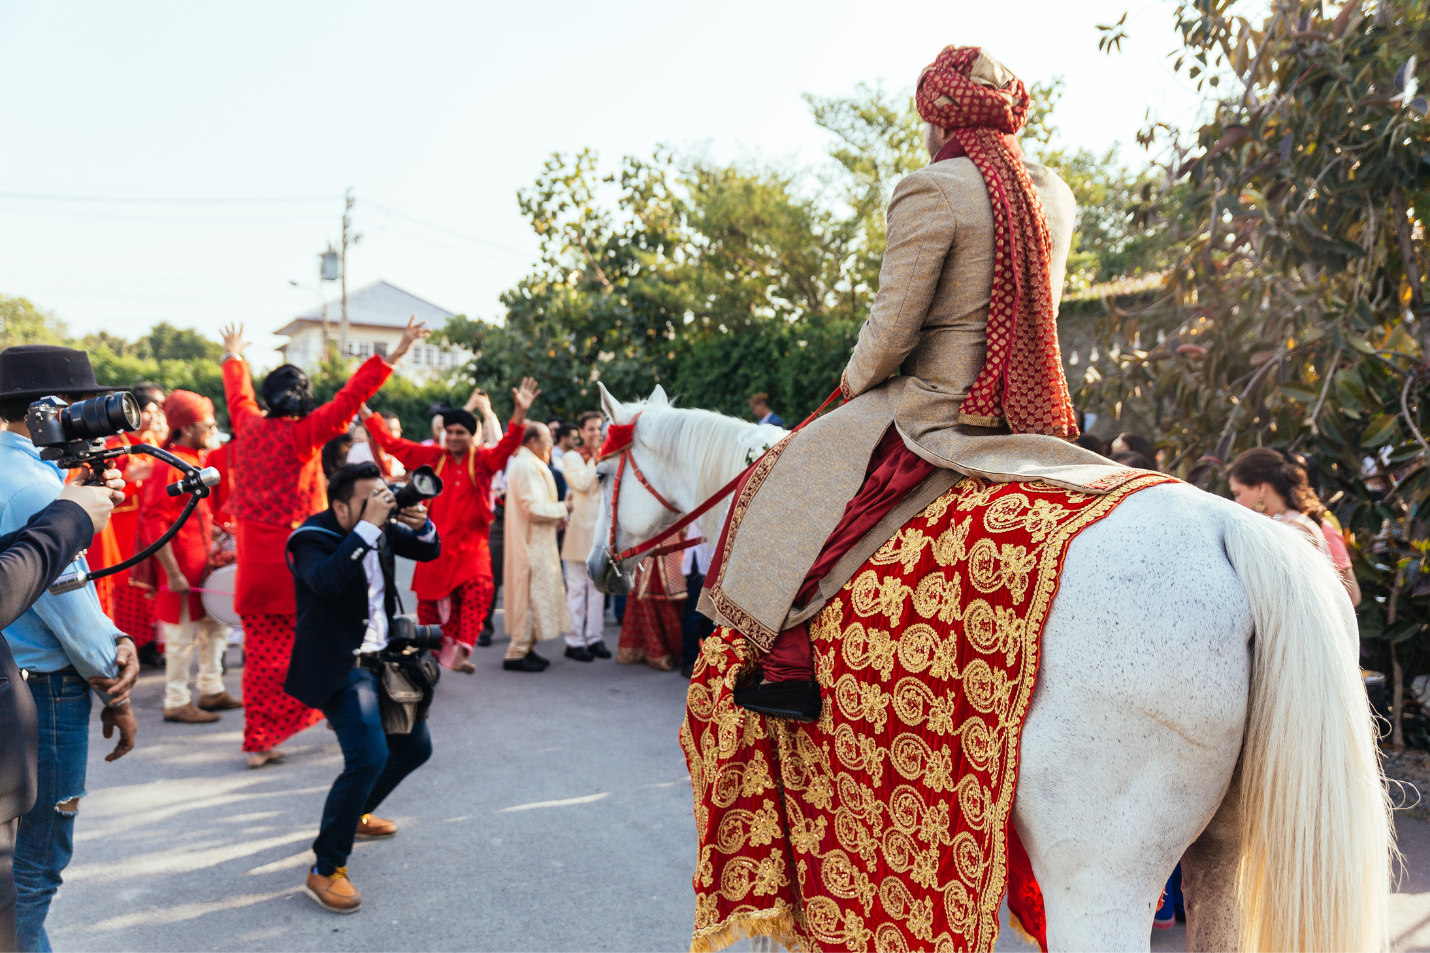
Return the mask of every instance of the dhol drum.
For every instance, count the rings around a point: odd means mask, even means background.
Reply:
[[[234,607],[234,594],[236,587],[237,567],[235,563],[212,570],[199,586],[205,591],[200,594],[202,605],[209,616],[222,623],[232,627],[241,627],[241,619]]]

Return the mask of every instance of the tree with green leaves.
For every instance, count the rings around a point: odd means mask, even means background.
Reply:
[[[1319,0],[1273,0],[1269,9],[1239,0],[1187,0],[1175,8],[1183,46],[1174,65],[1207,96],[1211,119],[1190,138],[1165,125],[1151,126],[1140,139],[1160,152],[1160,182],[1146,184],[1130,210],[1133,221],[1160,228],[1165,242],[1165,280],[1150,301],[1109,301],[1098,325],[1102,360],[1085,369],[1081,399],[1117,413],[1134,408],[1164,424],[1159,437],[1171,470],[1209,486],[1218,485],[1220,468],[1242,449],[1266,444],[1304,453],[1319,462],[1325,496],[1351,537],[1356,572],[1366,597],[1359,610],[1364,659],[1392,670],[1393,748],[1405,744],[1406,681],[1430,669],[1430,447],[1423,436],[1430,425],[1430,310],[1426,306],[1424,211],[1430,201],[1430,129],[1416,61],[1430,49],[1430,14],[1421,0],[1350,0],[1332,12]],[[1121,25],[1106,26],[1104,41],[1126,38]]]

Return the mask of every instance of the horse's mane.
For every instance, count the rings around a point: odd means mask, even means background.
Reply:
[[[628,411],[642,413],[639,437],[641,443],[657,451],[668,465],[694,467],[697,474],[696,497],[701,501],[713,494],[747,465],[745,450],[758,425],[711,411],[667,405],[653,405],[644,400],[623,405]],[[712,545],[720,531],[727,505],[723,503],[715,507],[698,521],[701,531]]]

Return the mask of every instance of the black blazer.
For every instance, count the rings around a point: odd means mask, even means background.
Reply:
[[[56,500],[31,517],[25,527],[0,537],[0,630],[8,627],[35,603],[49,585],[67,568],[79,551],[91,545],[94,535],[94,527],[87,513],[78,504],[68,500]]]
[[[55,501],[30,518],[26,526],[16,532],[0,536],[0,630],[10,625],[34,604],[44,591],[69,565],[77,553],[90,545],[94,535],[93,524],[84,509],[72,501]],[[0,824],[27,813],[34,804],[37,790],[38,721],[33,698],[4,639],[0,637]]]
[[[371,548],[356,532],[344,533],[329,509],[311,517],[289,538],[287,552],[294,579],[297,614],[296,632],[284,692],[313,708],[322,708],[346,683],[354,665],[354,652],[360,648],[368,625],[367,581],[362,562]],[[389,621],[397,614],[399,603],[395,581],[395,556],[430,562],[440,555],[440,539],[423,543],[409,527],[395,523],[387,528],[376,545],[385,584],[385,608]]]

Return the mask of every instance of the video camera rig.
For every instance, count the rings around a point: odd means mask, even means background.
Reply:
[[[71,404],[54,395],[31,403],[26,418],[26,425],[42,459],[51,460],[62,470],[88,466],[91,476],[86,485],[103,485],[104,463],[125,455],[142,454],[154,457],[180,470],[185,476],[165,489],[171,498],[187,493],[190,498],[174,524],[144,550],[116,564],[91,572],[79,568],[78,561],[48,588],[49,594],[60,594],[81,588],[89,582],[127,569],[152,556],[172,538],[186,522],[201,499],[207,497],[220,478],[218,471],[210,467],[198,468],[168,451],[145,444],[105,448],[105,438],[124,432],[137,431],[140,425],[139,406],[131,393],[122,392],[87,399]]]

